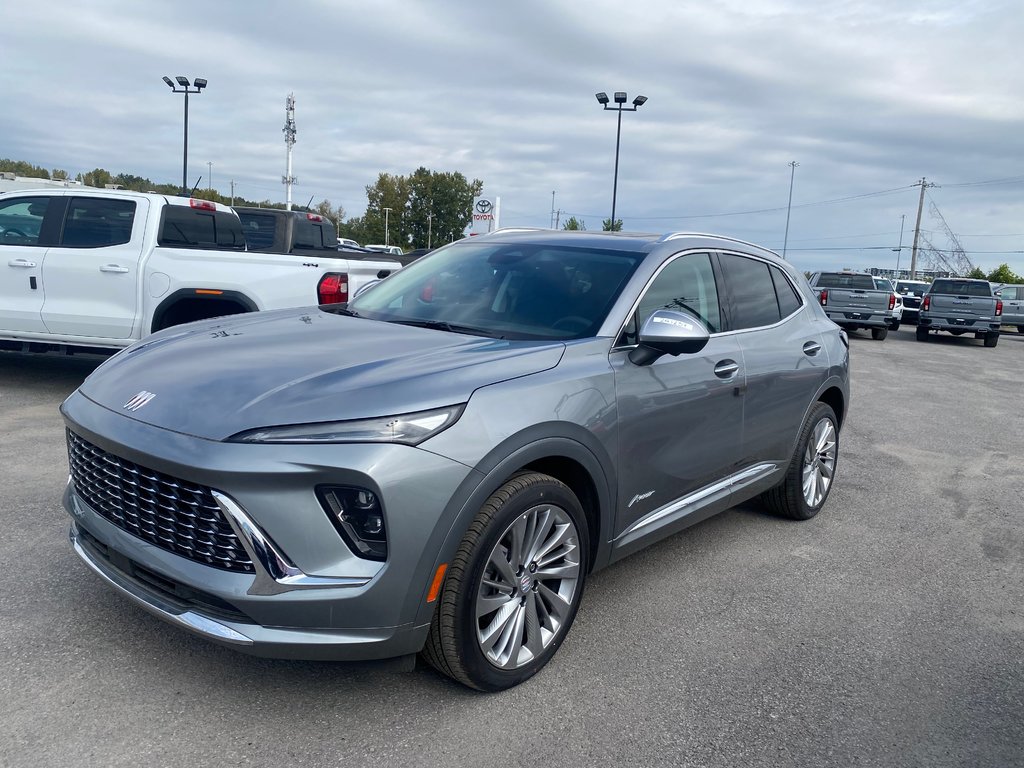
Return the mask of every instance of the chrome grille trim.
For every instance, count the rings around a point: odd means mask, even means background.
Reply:
[[[157,547],[202,564],[231,572],[255,573],[253,562],[215,500],[212,489],[152,470],[102,450],[68,429],[67,434],[69,463],[75,491],[96,513],[115,526]]]

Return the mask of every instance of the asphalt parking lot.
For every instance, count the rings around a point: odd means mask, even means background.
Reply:
[[[1006,333],[994,350],[968,337],[916,342],[910,325],[880,343],[865,332],[852,334],[853,405],[843,431],[837,484],[822,514],[808,523],[783,522],[750,506],[731,510],[597,574],[589,581],[579,616],[561,651],[539,676],[516,689],[493,695],[472,693],[421,665],[412,673],[334,663],[264,661],[211,645],[165,625],[110,591],[76,559],[67,542],[68,520],[59,503],[68,469],[58,405],[102,359],[0,353],[0,563],[0,766],[375,765],[972,766],[1024,765],[1024,489],[1024,336]]]

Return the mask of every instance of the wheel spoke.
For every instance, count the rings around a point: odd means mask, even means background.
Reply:
[[[476,613],[478,620],[501,609],[511,602],[515,602],[516,598],[509,596],[507,588],[504,593],[499,593],[487,596],[481,595],[477,597],[476,608]]]
[[[539,583],[538,591],[546,601],[548,606],[548,611],[552,618],[560,623],[566,617],[571,606],[560,594],[552,590],[543,583]]]
[[[525,606],[519,605],[514,614],[514,619],[508,625],[507,639],[504,645],[505,649],[500,658],[502,666],[512,668],[519,666],[519,657],[524,638],[525,620]]]
[[[519,606],[517,601],[511,601],[502,608],[492,620],[486,629],[480,633],[479,639],[482,647],[485,651],[491,651],[500,638],[505,635]]]
[[[552,509],[548,508],[541,512],[537,513],[537,523],[534,529],[532,538],[529,542],[525,563],[533,562],[537,559],[545,541],[549,534],[554,523],[554,515]]]
[[[509,550],[509,562],[513,572],[524,562],[524,542],[526,531],[528,524],[525,516],[521,516],[513,523],[509,532],[510,545]],[[515,581],[514,573],[510,581]]]
[[[526,612],[526,646],[533,658],[538,657],[544,650],[543,640],[541,634],[542,621],[539,606],[542,602],[534,591],[527,595]]]
[[[502,578],[510,585],[516,584],[517,579],[514,567],[505,558],[504,554],[499,546],[492,552],[487,565],[493,566],[497,573]]]
[[[539,563],[544,562],[547,555],[558,548],[571,537],[572,533],[569,525],[553,526],[554,530],[534,553],[531,559]]]
[[[579,567],[577,563],[572,563],[567,562],[558,565],[541,568],[536,572],[535,576],[537,580],[557,579],[568,578],[577,575]]]

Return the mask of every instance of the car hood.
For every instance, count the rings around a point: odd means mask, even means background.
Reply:
[[[400,414],[466,402],[476,388],[553,368],[564,354],[563,342],[497,340],[343,316],[313,308],[249,314],[167,329],[118,354],[99,367],[80,387],[80,393],[97,404],[141,422],[208,439],[222,440],[244,430],[270,426],[344,420]],[[154,396],[135,410],[137,403],[149,393]]]

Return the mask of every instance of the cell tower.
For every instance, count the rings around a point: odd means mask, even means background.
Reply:
[[[292,186],[297,180],[292,174],[292,149],[296,141],[296,128],[294,116],[295,108],[294,94],[289,94],[286,101],[286,121],[283,131],[285,135],[286,151],[286,175],[282,177],[282,181],[286,186],[286,210],[292,210]]]

